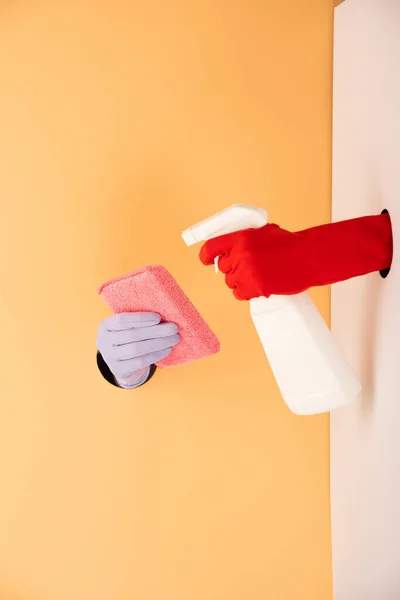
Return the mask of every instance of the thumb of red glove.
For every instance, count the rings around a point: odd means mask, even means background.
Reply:
[[[366,217],[325,225],[294,233],[285,230],[274,224],[268,224],[260,229],[249,229],[222,236],[206,242],[200,251],[200,258],[204,265],[213,265],[215,257],[219,257],[219,268],[226,276],[226,282],[238,300],[246,300],[261,296],[298,294],[312,287],[326,285],[389,268],[391,264],[393,249],[391,222],[388,213],[376,216]]]

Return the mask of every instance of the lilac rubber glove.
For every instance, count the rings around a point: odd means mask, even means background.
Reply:
[[[149,377],[152,365],[166,357],[172,352],[172,347],[179,343],[178,327],[171,323],[160,323],[161,317],[154,313],[124,313],[108,318],[100,324],[97,339],[97,348],[113,375],[118,386],[125,388],[135,388],[146,382]]]

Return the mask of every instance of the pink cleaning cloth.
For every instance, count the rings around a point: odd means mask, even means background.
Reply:
[[[178,325],[181,339],[180,343],[174,347],[171,354],[156,365],[160,367],[168,367],[182,364],[207,357],[216,353],[221,349],[217,338],[173,277],[162,265],[150,265],[114,279],[105,283],[97,291],[113,311],[117,314],[125,312],[154,312],[159,314],[163,322],[171,322]]]

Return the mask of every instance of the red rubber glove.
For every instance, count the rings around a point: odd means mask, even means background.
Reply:
[[[226,282],[238,300],[246,300],[261,296],[298,294],[312,287],[327,285],[390,268],[393,251],[392,231],[390,217],[388,213],[375,216],[365,217],[321,226],[294,233],[285,230],[274,224],[268,224],[260,229],[249,229],[215,238],[205,243],[200,252],[200,258],[204,265],[212,265],[215,258],[219,256],[219,268],[226,276]]]

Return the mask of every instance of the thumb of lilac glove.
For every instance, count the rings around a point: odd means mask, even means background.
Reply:
[[[119,386],[125,388],[135,388],[146,382],[149,376],[151,365],[167,357],[172,351],[173,346],[179,343],[178,327],[171,323],[161,323],[161,317],[154,313],[122,313],[108,318],[100,324],[97,339],[97,347]]]

